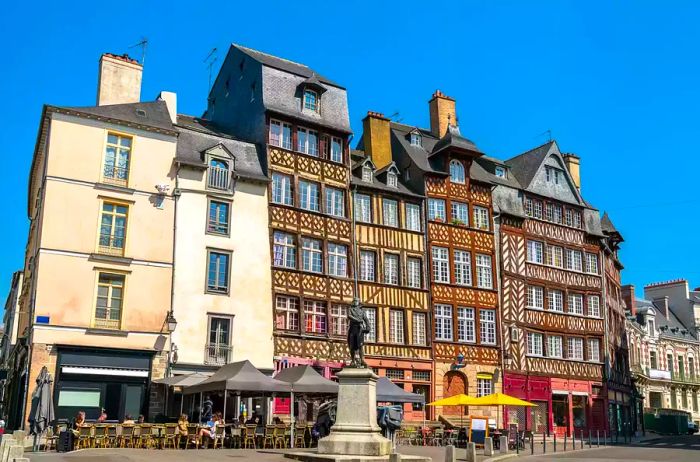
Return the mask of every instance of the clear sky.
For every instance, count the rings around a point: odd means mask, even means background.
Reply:
[[[215,73],[231,41],[303,63],[347,87],[353,128],[359,137],[362,119],[368,109],[398,116],[405,123],[428,126],[428,99],[436,88],[455,98],[461,131],[489,155],[506,159],[548,140],[545,131],[550,130],[564,152],[574,152],[581,157],[583,196],[596,207],[608,211],[625,239],[623,280],[640,288],[648,282],[687,277],[692,288],[700,285],[700,240],[698,236],[700,117],[699,55],[700,33],[700,6],[697,2],[605,1],[485,1],[415,2],[349,1],[295,2],[270,0],[263,2],[122,1],[118,2],[5,2],[0,19],[0,46],[3,54],[0,75],[0,145],[4,161],[0,173],[0,184],[5,202],[4,225],[0,229],[3,252],[0,261],[0,297],[4,300],[13,270],[22,269],[28,224],[26,213],[27,181],[42,105],[94,105],[98,62],[101,52],[124,53],[140,58],[140,48],[128,49],[143,37],[148,37],[142,99],[153,100],[161,89],[177,92],[180,112],[201,116],[206,102],[209,75],[204,60],[213,47],[219,49]]]

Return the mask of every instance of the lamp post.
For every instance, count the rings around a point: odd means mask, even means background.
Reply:
[[[177,324],[177,320],[175,318],[172,310],[170,310],[166,317],[166,325],[169,336],[169,347],[166,373],[166,377],[169,377],[171,373],[171,367],[173,360],[173,354],[176,349],[173,348],[172,338],[172,334],[176,328]]]

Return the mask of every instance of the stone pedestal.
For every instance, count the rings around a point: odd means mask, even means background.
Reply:
[[[318,454],[327,454],[371,456],[385,456],[391,453],[391,441],[383,436],[377,422],[376,383],[378,376],[373,373],[371,369],[352,369],[346,368],[337,374],[339,385],[337,412],[336,420],[331,430],[330,435],[318,441]]]

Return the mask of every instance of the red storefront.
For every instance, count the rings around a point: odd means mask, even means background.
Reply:
[[[578,437],[581,433],[588,436],[588,432],[604,431],[607,427],[605,393],[601,383],[581,380],[507,374],[504,378],[504,393],[529,401],[538,406],[531,408],[510,407],[505,410],[505,424],[517,423],[520,429],[543,433],[571,436],[574,431]]]

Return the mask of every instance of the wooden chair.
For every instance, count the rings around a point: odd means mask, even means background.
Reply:
[[[106,425],[105,447],[114,448],[118,446],[118,425],[114,424]]]
[[[188,424],[188,433],[185,448],[186,450],[190,445],[194,445],[195,448],[199,448],[200,443],[199,426],[195,424]]]
[[[152,425],[148,424],[141,424],[137,426],[138,430],[138,435],[133,435],[139,437],[135,441],[136,447],[141,448],[148,449],[152,443],[151,438],[151,431]]]
[[[213,449],[219,448],[223,448],[226,436],[226,425],[217,424],[215,428],[214,433]]]
[[[55,450],[57,439],[57,435],[55,432],[53,427],[49,427],[46,434],[44,447],[45,453],[46,451],[47,453],[52,445]]]
[[[276,448],[279,446],[279,448],[284,448],[288,447],[288,442],[289,440],[286,434],[286,428],[284,424],[279,424],[274,426],[273,431],[273,447]]]
[[[294,444],[295,448],[306,448],[306,425],[295,426],[295,431]]]
[[[243,449],[248,448],[248,444],[252,444],[253,449],[257,449],[256,434],[256,425],[252,424],[250,425],[246,425],[242,427],[243,441]]]
[[[134,447],[134,439],[135,425],[131,424],[121,425],[121,434],[118,440],[118,446],[122,448],[129,447]]]
[[[236,447],[240,449],[242,445],[242,428],[230,427],[229,442],[229,447],[232,448]]]
[[[266,425],[264,428],[262,447],[264,449],[268,447],[268,443],[270,448],[274,448],[275,425]]]
[[[161,447],[164,449],[171,445],[174,450],[179,446],[179,436],[177,432],[177,424],[165,424],[163,428],[163,432],[161,436]]]
[[[153,425],[150,429],[150,437],[149,442],[152,448],[163,448],[164,429],[164,425]]]
[[[442,446],[444,443],[444,429],[441,427],[437,427],[439,428],[435,428],[430,439],[428,439],[430,445],[435,446]]]
[[[107,439],[107,425],[102,424],[98,424],[94,426],[93,441],[93,447],[98,448],[105,448]]]
[[[93,447],[93,427],[90,425],[83,425],[78,428],[77,443],[76,448],[79,449],[85,448],[89,448]]]

